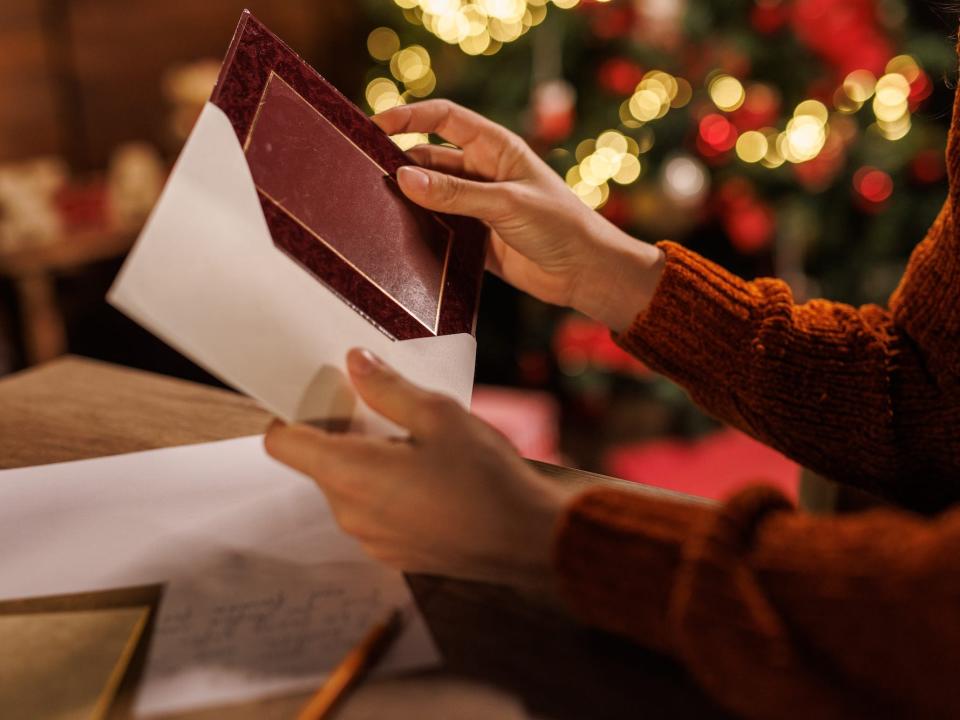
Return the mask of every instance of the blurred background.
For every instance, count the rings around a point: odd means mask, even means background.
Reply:
[[[450,97],[518,131],[566,179],[572,194],[640,238],[678,240],[745,277],[777,274],[791,285],[798,299],[825,297],[855,303],[884,302],[946,195],[944,152],[957,62],[953,47],[955,18],[934,3],[899,0],[478,0],[5,0],[0,5],[0,376],[71,352],[205,382],[216,381],[105,305],[104,294],[162,187],[166,175],[211,88],[240,11],[246,6],[368,113],[428,97]],[[681,391],[620,351],[604,328],[566,310],[544,306],[488,277],[480,317],[476,412],[502,429],[526,455],[715,497],[746,481],[764,477],[795,496],[798,469],[784,458],[699,413]],[[403,148],[432,138],[406,135],[395,139]]]

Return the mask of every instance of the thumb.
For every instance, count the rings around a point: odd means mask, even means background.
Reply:
[[[427,391],[411,383],[386,365],[375,355],[367,350],[353,349],[347,354],[347,367],[356,390],[365,403],[373,410],[393,422],[411,431],[412,437],[423,439],[437,434],[443,428],[457,421],[458,416],[467,414],[455,401],[443,395]]]
[[[473,181],[418,167],[404,166],[398,170],[397,177],[400,188],[409,199],[430,210],[473,217],[490,222],[494,216],[503,212],[505,195],[500,183]]]

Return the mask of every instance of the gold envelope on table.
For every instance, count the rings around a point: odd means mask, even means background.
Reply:
[[[110,710],[122,681],[136,656],[142,660],[142,653],[137,652],[159,597],[159,588],[133,588],[118,590],[0,602],[0,707],[5,720],[86,720],[104,718]]]

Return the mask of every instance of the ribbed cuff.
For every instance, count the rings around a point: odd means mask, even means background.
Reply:
[[[790,306],[791,299],[788,292],[774,291],[772,298],[765,293],[766,285],[746,282],[693,252],[671,242],[662,242],[657,245],[665,254],[664,272],[648,308],[637,317],[629,329],[614,338],[623,348],[642,359],[653,369],[676,380],[688,388],[710,392],[711,387],[720,389],[745,378],[748,368],[729,361],[748,350],[756,332],[755,310],[761,303]]]
[[[614,633],[625,635],[646,646],[667,653],[674,653],[674,642],[667,625],[668,606],[672,589],[681,561],[683,545],[694,528],[709,521],[710,507],[658,499],[642,493],[598,487],[584,493],[570,505],[558,528],[554,546],[554,559],[564,595],[575,614],[586,623]]]

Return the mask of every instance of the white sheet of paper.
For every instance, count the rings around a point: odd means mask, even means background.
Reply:
[[[308,480],[271,460],[262,449],[262,437],[249,438],[0,472],[0,600],[163,582],[167,584],[144,680],[137,701],[137,714],[154,714],[313,689],[359,639],[390,608],[413,602],[402,576],[368,559],[354,541],[339,531],[321,492]],[[422,618],[417,613],[381,665],[382,672],[432,665],[439,659]]]
[[[217,106],[207,102],[147,224],[107,298],[116,307],[229,384],[254,398],[287,421],[353,418],[354,428],[373,434],[395,434],[397,428],[365,407],[355,396],[345,376],[345,353],[354,346],[372,350],[416,384],[450,395],[469,408],[475,364],[476,342],[468,333],[393,342],[273,245],[246,159],[229,120]]]

